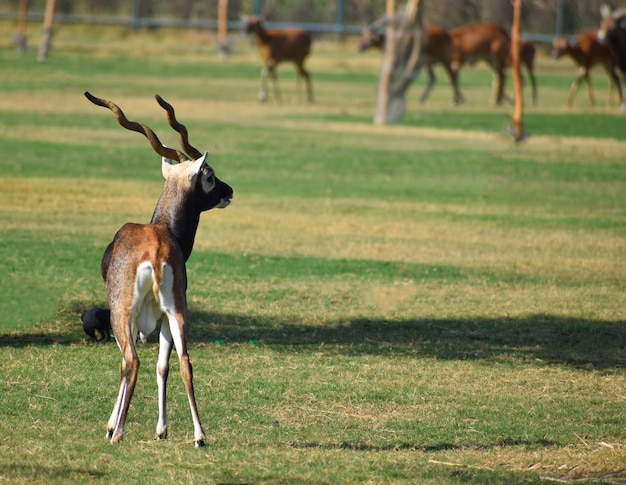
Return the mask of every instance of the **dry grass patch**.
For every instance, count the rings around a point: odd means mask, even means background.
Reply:
[[[206,226],[200,226],[197,247],[201,249],[290,256],[305,256],[401,261],[487,270],[496,273],[543,277],[548,269],[551,276],[558,279],[607,281],[617,283],[626,272],[626,267],[619,256],[625,249],[623,237],[610,231],[597,230],[592,233],[581,230],[522,228],[505,227],[493,222],[458,221],[439,216],[443,212],[478,215],[498,213],[498,207],[439,206],[431,207],[418,204],[364,201],[357,215],[348,210],[356,201],[329,200],[314,204],[298,199],[269,200],[256,198],[252,200],[236,200],[227,214],[216,214]],[[210,235],[217,229],[223,235],[217,240]]]

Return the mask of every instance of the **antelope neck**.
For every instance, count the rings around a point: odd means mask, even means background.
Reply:
[[[260,25],[255,28],[255,33],[257,37],[258,40],[263,44],[269,43],[268,42],[270,38],[267,31]]]
[[[191,198],[185,198],[177,203],[173,204],[164,203],[165,195],[164,193],[159,200],[152,217],[151,224],[164,224],[171,231],[183,252],[185,261],[187,261],[192,251],[196,233],[200,218],[200,212],[193,205]]]

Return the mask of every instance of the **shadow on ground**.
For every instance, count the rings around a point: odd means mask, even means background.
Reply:
[[[626,322],[584,319],[540,314],[523,317],[473,317],[465,319],[421,319],[393,320],[356,318],[313,325],[291,320],[191,311],[191,329],[190,342],[229,345],[249,342],[291,352],[315,350],[349,355],[368,354],[402,354],[451,360],[460,360],[505,358],[536,360],[597,369],[626,366]],[[29,333],[0,335],[0,347],[17,347],[31,345],[74,344],[87,341],[81,327],[80,314],[87,304],[75,303],[71,307],[60,309],[53,322]],[[156,340],[156,332],[150,338]]]

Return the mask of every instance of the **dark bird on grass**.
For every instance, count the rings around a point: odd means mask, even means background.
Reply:
[[[110,340],[112,331],[110,317],[110,310],[94,307],[82,314],[81,319],[83,323],[83,328],[86,334],[97,341]]]

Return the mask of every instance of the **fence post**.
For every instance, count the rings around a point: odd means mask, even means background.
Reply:
[[[263,10],[263,6],[264,0],[254,0],[253,11],[254,15],[261,15]]]
[[[132,30],[135,31],[135,32],[139,30],[140,26],[140,4],[141,0],[133,0],[132,11]]]
[[[563,27],[563,0],[558,0],[557,4],[556,21],[556,37],[560,37],[562,35]]]
[[[337,0],[336,13],[336,27],[340,40],[343,41],[345,32],[345,0]]]

